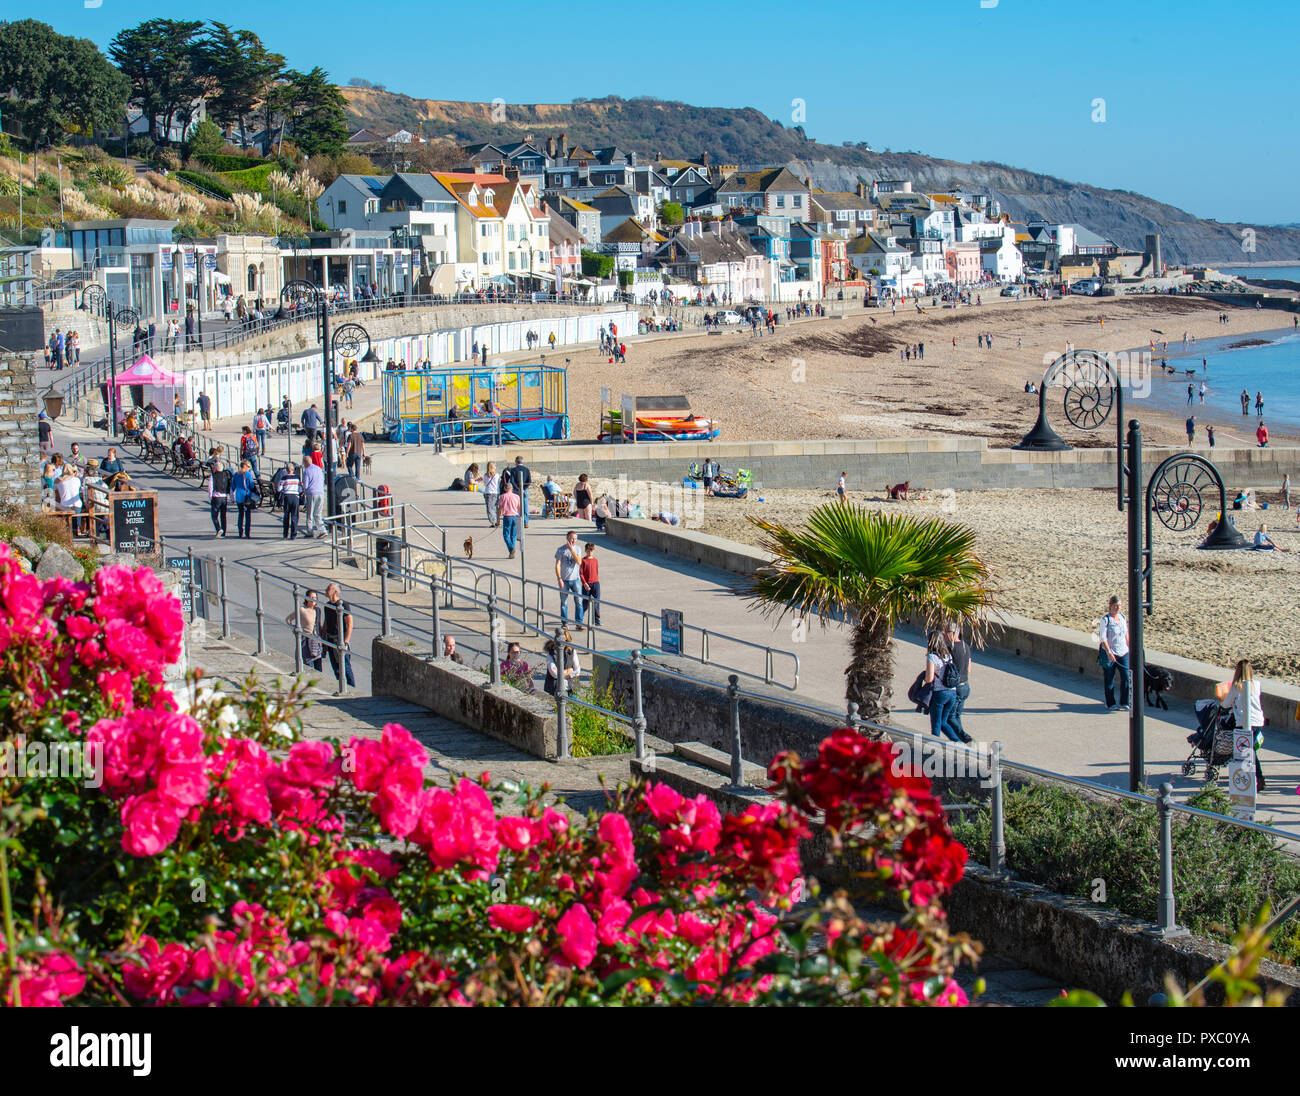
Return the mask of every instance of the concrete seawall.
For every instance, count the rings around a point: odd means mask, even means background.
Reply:
[[[754,547],[707,534],[671,527],[647,520],[611,519],[606,523],[609,537],[739,575],[750,576],[769,561],[765,553]],[[1068,669],[1098,680],[1103,676],[1097,657],[1097,641],[1087,633],[1003,612],[997,616],[998,627],[986,645],[1005,654]],[[1174,678],[1170,696],[1191,700],[1212,696],[1217,683],[1231,679],[1231,670],[1179,656],[1147,650],[1147,663],[1168,669]],[[1300,688],[1275,680],[1261,679],[1264,713],[1271,730],[1300,735]]]
[[[1109,488],[1117,482],[1114,446],[1045,453],[990,448],[983,438],[914,438],[908,439],[650,443],[631,445],[576,444],[510,447],[507,456],[522,455],[535,475],[552,474],[567,484],[584,472],[596,480],[626,478],[679,484],[690,466],[711,457],[727,468],[746,467],[765,488],[832,489],[841,471],[846,471],[852,491],[879,491],[887,484],[909,482],[919,490],[1014,488]],[[1289,448],[1220,447],[1213,450],[1213,459],[1231,492],[1242,487],[1277,488],[1284,473],[1300,474],[1300,449]],[[450,454],[450,461],[460,467],[502,458],[501,450],[481,448]],[[1150,469],[1169,456],[1186,450],[1164,447],[1146,447],[1143,462]],[[1197,447],[1202,457],[1211,451]]]

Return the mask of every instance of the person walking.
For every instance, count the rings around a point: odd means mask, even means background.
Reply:
[[[1262,396],[1262,391],[1257,391],[1255,402],[1256,415],[1262,418],[1264,406],[1264,402]]]
[[[298,522],[301,497],[301,481],[296,466],[291,463],[286,465],[280,484],[279,490],[283,515],[282,526],[282,539],[296,539],[298,532]]]
[[[349,432],[345,449],[347,473],[360,480],[362,467],[366,454],[364,438],[361,432],[355,428],[355,424],[348,422]]]
[[[584,595],[584,609],[591,614],[593,625],[600,627],[600,601],[601,593],[599,575],[599,563],[595,555],[596,546],[588,541],[584,546],[584,554],[579,567],[581,584]]]
[[[489,461],[486,466],[486,471],[483,477],[483,491],[485,508],[490,528],[497,528],[499,520],[497,511],[501,487],[502,476],[497,472],[495,462]]]
[[[566,535],[565,542],[555,551],[555,575],[560,592],[560,614],[562,623],[567,623],[567,617],[568,595],[573,593],[575,602],[575,621],[579,626],[583,623],[584,617],[580,569],[581,561],[577,546],[577,530],[570,530]]]
[[[1262,711],[1262,697],[1260,683],[1253,677],[1253,668],[1250,660],[1242,659],[1237,662],[1230,688],[1221,705],[1233,709],[1236,728],[1253,733],[1252,740],[1255,763],[1257,789],[1263,791],[1266,787],[1258,752],[1263,743],[1263,733],[1264,719]]]
[[[237,508],[237,537],[243,539],[251,539],[251,518],[261,499],[256,472],[247,458],[241,462],[239,471],[232,479],[232,492]]]
[[[529,501],[528,494],[531,483],[531,475],[530,471],[523,461],[523,456],[516,456],[513,467],[508,472],[515,491],[518,495],[523,527],[528,529],[529,521]]]
[[[201,392],[197,398],[196,403],[202,422],[202,428],[205,430],[211,430],[211,401],[206,392]]]
[[[585,520],[591,520],[594,501],[587,473],[581,473],[574,489],[573,495],[576,517]]]
[[[1194,437],[1196,429],[1196,420],[1194,416],[1189,416],[1186,421],[1185,426],[1188,444],[1190,447],[1194,442]]]
[[[1243,416],[1248,416],[1249,414],[1250,399],[1248,391],[1249,390],[1243,389],[1240,398]]]
[[[319,539],[326,535],[323,517],[325,497],[325,474],[322,468],[314,463],[306,463],[302,475],[302,493],[304,500],[306,533]]]
[[[954,742],[963,741],[952,721],[957,699],[956,693],[957,675],[947,644],[942,633],[937,631],[931,635],[927,648],[924,683],[931,688],[929,711],[931,734],[936,737],[945,737]]]
[[[259,409],[254,419],[253,430],[258,443],[260,456],[265,456],[267,439],[270,427],[269,409]]]
[[[970,670],[972,661],[970,647],[962,638],[960,622],[950,621],[947,626],[946,640],[952,660],[958,671],[959,682],[956,688],[956,702],[951,719],[952,725],[963,741],[970,741],[970,737],[965,732],[962,718],[967,700],[970,694]]]
[[[519,516],[521,504],[518,494],[514,491],[511,479],[503,474],[501,478],[501,488],[497,506],[497,512],[504,543],[508,551],[508,558],[512,560],[515,558]]]
[[[227,534],[228,501],[231,490],[232,476],[219,457],[212,461],[211,473],[208,485],[208,491],[210,502],[210,514],[214,529],[214,535],[219,538],[225,538]]]
[[[1207,391],[1207,385],[1203,380],[1200,384],[1198,391],[1199,401],[1203,406],[1205,403]]]
[[[1190,383],[1187,386],[1187,403],[1189,406],[1193,404],[1194,398],[1194,385]]]
[[[1213,449],[1215,446],[1215,430],[1213,425],[1207,425],[1206,429],[1209,448]]]
[[[1269,432],[1267,427],[1261,419],[1256,431],[1257,442],[1260,448],[1267,448],[1269,437]]]
[[[837,497],[840,502],[847,502],[847,474],[846,470],[840,473],[837,485]]]
[[[327,601],[322,607],[321,628],[322,644],[328,655],[335,677],[345,681],[349,687],[356,687],[350,660],[350,644],[353,628],[353,618],[348,603],[342,599],[339,586],[331,581],[326,590]],[[342,666],[342,676],[340,676],[340,662]]]
[[[1102,617],[1099,623],[1099,648],[1098,659],[1104,674],[1105,703],[1108,711],[1129,710],[1130,677],[1128,623],[1126,617],[1120,610],[1119,596],[1112,596],[1109,601],[1107,614]],[[1119,703],[1116,703],[1114,685],[1117,673],[1120,679]]]
[[[1283,505],[1284,511],[1289,510],[1290,505],[1291,483],[1289,473],[1285,473],[1284,476],[1281,489],[1283,497]]]
[[[254,476],[259,475],[259,446],[250,426],[245,425],[242,429],[239,445],[238,457],[248,463]]]

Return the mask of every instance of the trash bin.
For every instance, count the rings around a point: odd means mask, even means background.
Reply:
[[[376,542],[376,565],[380,560],[386,561],[388,573],[393,576],[402,566],[402,545],[401,541],[384,538],[379,538]]]

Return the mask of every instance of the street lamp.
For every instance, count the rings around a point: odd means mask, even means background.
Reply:
[[[377,356],[372,359],[373,351],[368,333],[364,327],[357,323],[346,323],[337,328],[329,342],[326,355],[325,382],[326,387],[325,398],[326,450],[328,509],[331,516],[335,514],[335,500],[334,479],[336,466],[334,428],[332,411],[334,390],[335,358],[339,351],[355,360],[362,358],[361,347],[363,340],[367,351],[365,360],[377,360]],[[322,337],[328,337],[327,330]],[[323,307],[321,315],[326,315]]]
[[[116,364],[115,358],[116,348],[115,327],[119,324],[136,328],[139,322],[139,314],[133,309],[124,307],[113,313],[111,301],[108,306],[110,318],[108,325],[110,345],[110,383],[108,395],[108,416],[110,438],[116,441],[117,411]]]

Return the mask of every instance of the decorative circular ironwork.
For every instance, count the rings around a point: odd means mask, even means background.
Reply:
[[[322,295],[321,289],[313,283],[303,280],[294,280],[287,283],[281,291],[281,303],[286,308],[291,308],[317,304]]]
[[[367,331],[363,326],[357,323],[347,323],[338,327],[331,338],[332,349],[346,359],[359,360],[370,349],[370,339]]]
[[[1189,455],[1165,462],[1149,486],[1152,511],[1164,526],[1178,533],[1196,527],[1206,506],[1206,494],[1219,492],[1219,483],[1202,458]],[[1211,503],[1217,512],[1217,504]]]
[[[1114,387],[1102,387],[1089,379],[1066,387],[1064,399],[1064,409],[1068,421],[1078,429],[1092,430],[1104,425],[1109,418],[1116,400]]]
[[[138,324],[140,317],[137,311],[128,307],[123,307],[114,311],[113,318],[118,327],[132,327]]]
[[[82,308],[103,316],[107,316],[108,301],[107,294],[104,288],[97,283],[91,283],[84,288],[82,295]]]

